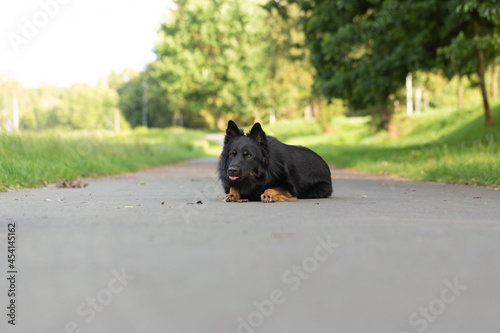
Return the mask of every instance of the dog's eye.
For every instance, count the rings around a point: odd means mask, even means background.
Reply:
[[[232,154],[231,152],[229,156],[232,158],[234,158],[236,154],[236,151],[233,151]]]
[[[252,156],[250,154],[246,153],[245,156],[245,158],[251,158]]]

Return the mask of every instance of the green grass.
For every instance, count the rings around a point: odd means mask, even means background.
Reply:
[[[220,149],[216,144],[205,140],[204,133],[197,131],[191,131],[178,128],[165,129],[167,130],[151,129],[147,130],[141,129],[120,134],[100,131],[44,132],[22,133],[10,136],[0,134],[0,190],[4,191],[9,189],[27,187],[37,187],[48,183],[59,182],[62,178],[70,180],[82,176],[89,176],[106,175],[134,171],[147,167],[160,165],[203,156],[216,156]]]
[[[400,114],[394,118],[394,125],[398,127],[401,135],[397,140],[390,140],[384,131],[373,135],[370,118],[334,118],[329,134],[321,134],[321,127],[313,121],[299,120],[282,121],[275,126],[264,126],[265,132],[291,144],[308,146],[317,152],[330,164],[378,173],[399,175],[413,179],[496,186],[500,186],[500,104],[496,104],[492,111],[498,126],[485,128],[482,106],[462,110],[444,109],[429,111],[419,116],[408,117]],[[107,175],[134,171],[150,166],[155,166],[203,156],[217,156],[221,150],[218,145],[206,140],[203,132],[172,128],[164,130],[154,129],[138,129],[120,134],[99,131],[35,132],[9,136],[0,134],[0,191],[22,187],[37,187],[49,183],[58,182],[63,178],[68,180],[83,176]]]
[[[372,135],[368,120],[343,118],[333,120],[333,133],[313,136],[300,136],[287,140],[287,143],[308,146],[317,152],[330,164],[378,173],[396,175],[421,180],[496,186],[500,185],[500,105],[496,104],[493,111],[497,126],[485,128],[482,106],[461,110],[435,110],[426,112],[419,116],[408,117],[403,115],[395,116],[394,125],[400,128],[400,138],[391,141],[384,132]]]

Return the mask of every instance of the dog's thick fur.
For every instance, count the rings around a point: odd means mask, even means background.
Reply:
[[[255,124],[247,135],[230,119],[226,132],[223,149],[220,157],[218,170],[220,179],[224,188],[226,195],[225,201],[238,201],[244,199],[266,202],[293,201],[309,198],[327,198],[333,193],[330,169],[325,161],[317,154],[308,148],[283,144],[273,137],[267,136],[259,123]]]

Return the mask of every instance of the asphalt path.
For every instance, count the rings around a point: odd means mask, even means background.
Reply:
[[[57,188],[54,184],[41,189],[0,193],[0,332],[94,332],[231,333],[236,332],[323,333],[500,332],[500,191],[488,188],[407,181],[402,179],[334,169],[334,194],[331,198],[284,203],[227,203],[222,201],[224,194],[216,175],[216,159],[202,159],[115,177],[86,179],[86,188]],[[9,254],[16,255],[9,263]]]

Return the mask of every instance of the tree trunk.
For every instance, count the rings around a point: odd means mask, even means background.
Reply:
[[[485,58],[483,49],[479,47],[477,49],[478,54],[479,66],[479,75],[480,85],[483,101],[484,110],[485,114],[485,120],[486,126],[493,126],[494,122],[490,108],[486,89],[485,78]]]
[[[464,107],[464,90],[462,77],[461,74],[458,78],[458,108],[461,109]]]
[[[486,62],[485,58],[484,51],[479,45],[476,46],[478,58],[478,72],[482,96],[485,115],[485,120],[486,126],[493,126],[494,122],[489,105],[487,91],[486,92],[485,75]],[[479,26],[477,22],[474,22],[474,28],[476,37],[479,35]]]
[[[183,127],[183,117],[181,111],[177,110],[176,110],[172,118],[172,126],[175,127]]]
[[[496,60],[495,59],[492,63],[491,88],[491,95],[493,100],[495,100],[499,98],[499,82],[498,69]]]

